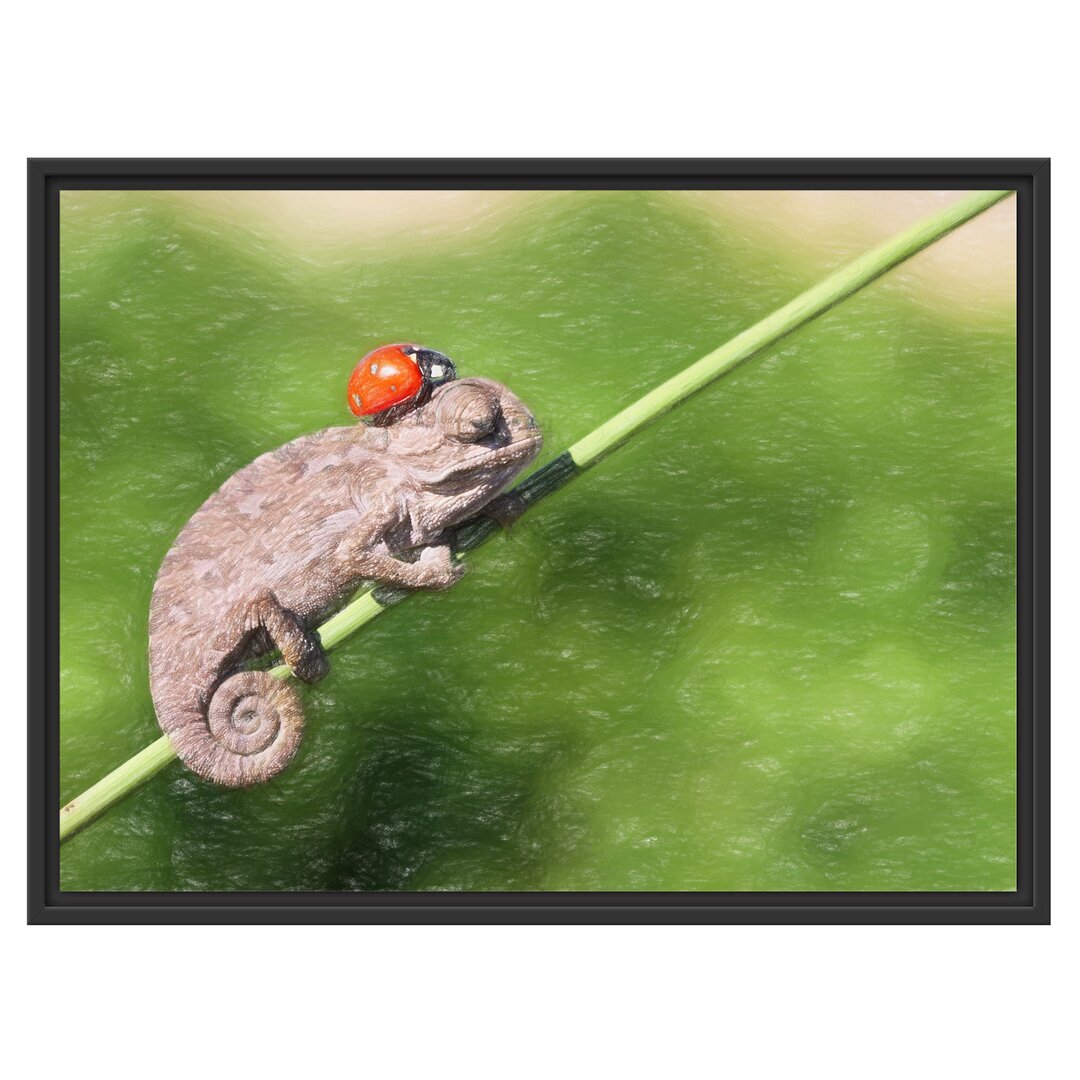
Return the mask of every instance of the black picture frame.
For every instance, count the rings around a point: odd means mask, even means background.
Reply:
[[[34,159],[28,163],[28,922],[33,923],[663,923],[1048,923],[1050,870],[1049,671],[1049,316],[1050,165],[1047,159],[476,160],[210,159]],[[799,188],[1016,189],[1017,199],[1017,890],[1013,893],[175,893],[72,893],[59,889],[59,492],[59,193],[66,189],[286,189],[470,189]]]

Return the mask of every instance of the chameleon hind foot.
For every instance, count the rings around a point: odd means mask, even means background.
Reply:
[[[282,606],[272,591],[266,590],[257,597],[248,608],[246,622],[251,631],[264,630],[296,677],[306,683],[316,683],[329,673],[330,665],[327,655],[316,632],[307,630],[294,612]]]

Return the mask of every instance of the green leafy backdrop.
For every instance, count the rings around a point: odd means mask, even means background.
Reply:
[[[977,322],[887,277],[687,405],[478,554],[459,587],[395,609],[334,654],[332,675],[305,695],[309,733],[294,765],[276,782],[245,793],[215,789],[174,766],[61,849],[62,887],[81,890],[330,889],[1001,890],[1014,888],[1015,754],[1014,316],[1011,305]],[[61,238],[61,798],[70,798],[159,735],[147,690],[146,616],[156,569],[183,522],[224,479],[260,453],[315,428],[348,422],[343,385],[359,354],[384,341],[415,339],[453,355],[461,372],[502,379],[533,407],[547,433],[544,461],[633,398],[809,285],[822,274],[736,222],[724,226],[665,193],[566,193],[494,224],[431,242],[421,237],[300,252],[271,233],[154,192],[65,194]]]

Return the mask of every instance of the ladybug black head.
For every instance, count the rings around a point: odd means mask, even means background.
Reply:
[[[456,379],[456,367],[450,358],[439,352],[419,346],[411,345],[402,346],[402,351],[416,360],[426,384],[430,385],[428,391]]]

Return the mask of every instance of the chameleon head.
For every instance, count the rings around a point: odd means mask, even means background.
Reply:
[[[468,378],[450,382],[436,389],[430,400],[394,425],[396,448],[429,490],[460,494],[474,490],[494,494],[535,458],[544,441],[537,420],[523,402],[503,385],[490,379]]]

